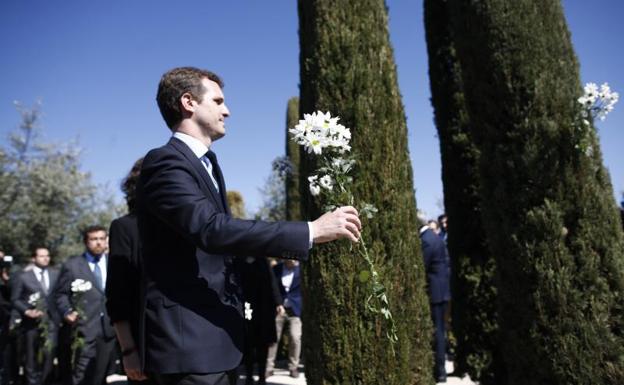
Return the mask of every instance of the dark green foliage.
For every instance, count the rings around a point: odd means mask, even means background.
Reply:
[[[451,0],[457,48],[462,68],[465,95],[475,140],[479,149],[483,219],[499,276],[499,309],[502,346],[510,384],[624,384],[624,327],[622,290],[624,285],[623,268],[624,246],[608,174],[604,168],[594,127],[581,123],[581,107],[576,99],[582,94],[577,63],[560,3],[556,0]]]
[[[429,76],[436,124],[440,141],[445,210],[449,218],[448,247],[452,262],[452,326],[457,342],[455,357],[455,370],[459,373],[469,373],[471,377],[483,384],[494,384],[501,385],[505,383],[497,336],[498,330],[496,305],[495,262],[486,246],[486,237],[481,220],[481,212],[479,196],[478,164],[479,152],[472,138],[465,103],[461,72],[454,46],[447,1],[424,0],[424,15],[429,61]]]
[[[432,383],[431,330],[428,299],[424,287],[424,275],[418,231],[411,165],[408,152],[406,122],[397,83],[396,70],[387,30],[387,12],[383,0],[299,0],[301,86],[300,113],[310,113],[316,110],[329,111],[352,130],[352,151],[359,161],[354,175],[353,192],[357,203],[370,202],[380,210],[372,220],[364,220],[364,237],[388,291],[392,311],[397,324],[399,340],[395,347],[396,355],[392,355],[381,318],[365,311],[365,301],[370,288],[357,280],[357,272],[367,267],[347,241],[315,247],[309,261],[304,266],[304,345],[306,361],[306,378],[311,385],[328,384],[428,384]],[[320,210],[311,203],[306,176],[314,169],[313,159],[305,155],[302,159],[300,182],[308,219],[317,216]]]
[[[18,105],[22,120],[19,130],[11,135],[9,145],[0,147],[0,226],[0,249],[8,255],[13,255],[18,263],[27,263],[31,257],[33,247],[40,246],[46,247],[50,250],[54,263],[59,263],[69,256],[80,253],[85,250],[80,231],[90,225],[97,224],[107,227],[112,219],[121,211],[115,204],[107,190],[94,184],[90,174],[81,170],[80,161],[80,151],[75,143],[45,143],[38,139],[38,130],[39,118],[41,113],[38,104],[31,110]]]
[[[286,188],[286,220],[302,220],[301,207],[301,198],[299,178],[300,160],[300,146],[290,139],[288,129],[292,128],[299,122],[299,98],[295,97],[288,100],[286,119],[286,156],[292,166],[290,173],[286,174],[285,178]]]

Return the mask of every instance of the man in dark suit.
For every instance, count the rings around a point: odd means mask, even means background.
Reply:
[[[162,115],[174,137],[164,146],[150,151],[145,157],[138,187],[138,223],[145,267],[146,286],[145,325],[145,371],[160,384],[224,384],[228,382],[226,372],[235,368],[241,361],[243,342],[243,321],[238,276],[233,259],[237,256],[274,256],[299,259],[306,259],[312,243],[326,242],[342,237],[358,241],[360,225],[356,210],[351,207],[342,207],[322,216],[314,222],[279,222],[273,223],[232,218],[225,198],[226,186],[214,152],[209,150],[213,142],[225,135],[225,119],[230,115],[223,98],[221,78],[211,72],[189,67],[173,69],[162,76],[156,97]]]
[[[273,374],[273,370],[279,342],[283,328],[285,323],[288,323],[289,333],[288,365],[290,376],[294,378],[299,378],[298,366],[301,350],[302,322],[301,323],[302,301],[300,270],[298,261],[292,260],[287,260],[282,263],[276,265],[273,269],[275,277],[281,296],[281,300],[279,304],[277,316],[275,320],[277,335],[277,341],[270,347],[267,362],[267,377]]]
[[[139,325],[141,324],[142,290],[141,284],[142,268],[136,212],[136,185],[138,181],[143,158],[139,158],[135,163],[122,184],[122,190],[125,194],[128,210],[128,214],[115,220],[111,223],[109,235],[110,240],[109,244],[110,248],[106,289],[106,306],[117,336],[121,350],[124,370],[128,378],[129,385],[140,383],[144,385],[153,385],[152,381],[145,376],[142,371],[138,345],[142,344],[139,332]]]
[[[450,268],[448,255],[444,241],[428,226],[423,226],[420,230],[420,235],[427,281],[428,293],[430,301],[431,313],[435,330],[434,345],[435,360],[434,363],[434,373],[437,382],[446,382],[447,374],[445,368],[446,336],[445,325],[445,314],[448,303],[451,297],[449,276]]]
[[[22,320],[20,327],[23,337],[25,360],[24,370],[27,384],[32,385],[39,385],[49,382],[53,363],[53,353],[56,346],[57,327],[59,320],[58,314],[51,299],[50,293],[57,281],[59,274],[58,270],[49,267],[50,261],[50,254],[48,249],[43,247],[36,247],[33,251],[33,268],[16,276],[12,288],[11,302],[14,308],[20,315]],[[47,327],[47,336],[42,335],[41,322],[45,322]]]
[[[70,258],[63,265],[54,295],[57,308],[66,323],[77,330],[84,339],[84,346],[78,349],[73,365],[72,381],[73,385],[101,385],[105,383],[108,369],[115,345],[114,334],[105,306],[105,297],[104,293],[107,271],[107,257],[105,253],[107,246],[107,233],[105,228],[101,226],[90,226],[83,233],[83,238],[86,248],[85,253]],[[76,296],[72,291],[72,283],[78,279],[91,282],[92,288],[80,295],[80,302],[76,304]]]

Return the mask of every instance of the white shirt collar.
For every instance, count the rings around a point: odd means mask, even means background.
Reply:
[[[423,234],[426,231],[430,229],[431,228],[427,225],[425,225],[420,228],[419,234]]]
[[[179,132],[175,132],[172,136],[180,140],[187,145],[196,156],[200,158],[206,154],[210,149],[202,142],[196,138],[184,133]]]
[[[43,270],[43,269],[35,265],[33,267],[33,271],[35,272],[37,276],[39,276]]]

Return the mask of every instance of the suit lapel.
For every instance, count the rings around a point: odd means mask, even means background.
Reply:
[[[30,286],[39,290],[36,290],[40,292],[44,295],[46,294],[44,289],[35,272],[34,269],[30,271],[25,276],[26,279],[30,280]]]
[[[100,293],[104,293],[101,287],[95,283],[96,281],[95,277],[92,271],[91,270],[86,258],[86,254],[83,254],[80,259],[80,261],[79,265],[82,272],[88,279],[91,283],[93,287],[97,289]]]
[[[188,146],[178,139],[174,137],[169,142],[169,144],[185,156],[195,171],[199,176],[199,178],[202,182],[205,190],[209,191],[210,195],[212,196],[213,200],[222,211],[226,212],[220,193],[216,189],[205,168],[202,163],[188,147]]]
[[[216,177],[220,190],[220,195],[221,201],[224,207],[227,214],[231,214],[231,212],[227,200],[227,192],[224,180],[216,155],[213,151],[209,151],[211,157],[214,161],[211,160],[213,164],[213,171]]]

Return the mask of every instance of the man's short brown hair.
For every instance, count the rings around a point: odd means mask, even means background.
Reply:
[[[86,227],[82,232],[83,242],[86,242],[88,238],[89,234],[102,231],[107,234],[107,229],[104,227],[100,225],[93,225]]]
[[[219,76],[210,71],[200,69],[193,67],[179,67],[168,71],[162,77],[159,84],[157,94],[157,101],[161,114],[167,125],[171,130],[182,120],[183,116],[181,109],[180,98],[185,93],[190,93],[195,100],[200,103],[206,90],[202,83],[202,79],[206,78],[215,82],[221,87],[223,87],[223,83]]]

